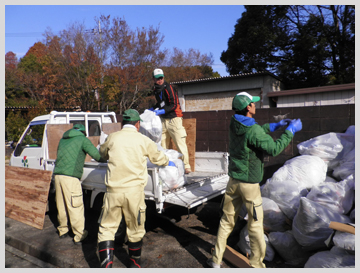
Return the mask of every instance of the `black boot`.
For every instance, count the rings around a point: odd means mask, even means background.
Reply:
[[[131,242],[128,242],[128,250],[130,262],[130,268],[141,268],[141,254],[142,240],[140,241],[135,243]]]
[[[101,243],[100,241],[98,245],[99,249],[100,267],[103,268],[112,268],[113,261],[114,245],[114,241],[102,241]]]

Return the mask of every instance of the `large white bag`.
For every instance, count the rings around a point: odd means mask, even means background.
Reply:
[[[305,155],[301,155],[286,161],[283,166],[278,169],[272,176],[271,181],[291,181],[297,183],[300,189],[306,189],[310,190],[314,186],[319,184],[324,181],[326,177],[327,167],[326,163],[318,156]]]
[[[355,255],[348,254],[346,251],[335,246],[329,251],[324,251],[318,252],[309,258],[304,267],[305,268],[354,268],[355,266]]]
[[[269,241],[274,249],[275,249],[284,260],[286,264],[297,266],[303,266],[311,255],[310,252],[304,251],[301,245],[298,244],[293,235],[291,230],[283,232],[271,232],[268,236]]]
[[[299,244],[305,247],[309,250],[315,250],[320,249],[326,246],[325,242],[332,233],[334,231],[328,227],[331,221],[343,223],[350,223],[350,217],[335,212],[303,196],[300,200],[300,205],[298,211],[293,220],[292,228],[293,234],[295,238]]]
[[[181,161],[182,154],[174,150],[170,149],[164,150],[158,142],[157,144],[158,150],[164,152],[168,156],[169,160],[175,163],[176,167],[170,166],[160,166],[159,169],[159,173],[160,183],[162,183],[162,187],[163,191],[171,190],[183,186],[186,182],[184,175],[184,164],[182,160]],[[153,167],[157,167],[159,166],[153,164],[148,160],[147,165],[148,168]]]
[[[317,186],[313,187],[310,192],[307,196],[308,199],[313,201],[326,207],[338,213],[343,214],[347,214],[350,210],[355,202],[354,179],[352,175],[346,179],[339,182],[330,182],[322,183]]]
[[[237,245],[242,252],[246,255],[246,253],[248,253],[250,257],[251,253],[251,251],[249,235],[248,232],[247,225],[245,225],[241,231],[240,233],[240,237],[238,242]],[[266,253],[264,259],[264,260],[268,261],[272,261],[275,255],[275,251],[274,250],[269,242],[268,238],[267,237],[265,233],[264,235],[264,239],[266,243]]]
[[[300,201],[300,198],[305,196],[308,194],[308,190],[300,186],[296,181],[288,180],[282,180],[268,179],[262,188],[261,192],[263,197],[267,197],[277,203],[282,212],[291,220],[293,219],[298,209]],[[281,231],[280,229],[276,231]]]
[[[265,232],[280,231],[285,231],[288,226],[286,222],[286,218],[285,215],[281,210],[276,202],[266,197],[262,197],[262,204],[264,216],[263,223]]]
[[[317,156],[321,158],[327,162],[336,158],[339,153],[343,150],[343,146],[341,142],[336,133],[326,133],[328,134],[321,135],[300,143],[297,146],[298,150],[301,155],[312,155]]]
[[[155,142],[158,143],[161,141],[162,130],[162,126],[160,117],[158,116],[152,111],[146,109],[143,114],[139,115],[142,120],[140,123],[140,127],[139,132],[147,136]]]

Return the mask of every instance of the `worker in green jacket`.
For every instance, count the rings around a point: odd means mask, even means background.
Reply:
[[[229,146],[229,165],[228,169],[229,181],[222,202],[223,206],[222,208],[223,214],[220,221],[215,248],[211,258],[206,262],[210,267],[219,268],[222,262],[224,252],[226,247],[227,239],[234,227],[242,205],[245,204],[248,215],[248,221],[247,225],[250,242],[251,252],[249,260],[251,266],[257,268],[266,268],[263,262],[266,252],[266,245],[264,237],[262,199],[259,185],[263,178],[263,173],[264,165],[263,161],[264,155],[278,156],[290,142],[293,138],[294,134],[302,129],[302,124],[300,119],[288,120],[290,119],[282,120],[278,123],[268,123],[261,126],[256,123],[253,117],[256,111],[255,102],[259,101],[261,97],[252,96],[246,92],[242,92],[233,97],[232,108],[235,112],[230,121]],[[284,133],[275,142],[269,133],[274,131],[285,125],[288,125]]]
[[[53,172],[55,176],[55,196],[58,213],[58,218],[59,226],[57,227],[60,238],[64,238],[69,236],[68,215],[70,221],[71,227],[74,234],[74,243],[77,245],[81,245],[89,233],[85,229],[85,223],[83,199],[82,189],[80,180],[82,176],[84,163],[86,154],[88,154],[97,161],[105,162],[101,157],[97,149],[85,135],[85,126],[81,124],[75,124],[72,129],[65,132],[59,143],[57,151],[57,158],[55,163],[55,167]]]

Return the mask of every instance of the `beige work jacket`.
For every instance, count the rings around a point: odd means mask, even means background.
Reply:
[[[130,126],[128,127],[123,127],[120,131],[112,133],[108,136],[106,141],[100,146],[100,154],[104,159],[108,159],[108,166],[105,181],[108,191],[116,192],[124,188],[142,186],[144,188],[148,181],[147,164],[147,157],[154,164],[161,166],[165,166],[168,165],[169,159],[165,154],[157,149],[157,145],[151,139],[137,131],[135,127]]]

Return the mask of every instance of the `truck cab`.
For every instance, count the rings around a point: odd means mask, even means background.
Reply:
[[[83,124],[86,129],[86,136],[90,137],[93,136],[100,136],[101,132],[102,124],[107,123],[117,123],[115,112],[103,112],[99,113],[95,112],[61,112],[53,111],[49,114],[36,117],[31,121],[20,138],[11,156],[9,164],[11,166],[23,167],[28,168],[45,170],[46,168],[45,160],[49,158],[48,139],[46,136],[47,132],[47,124]]]

